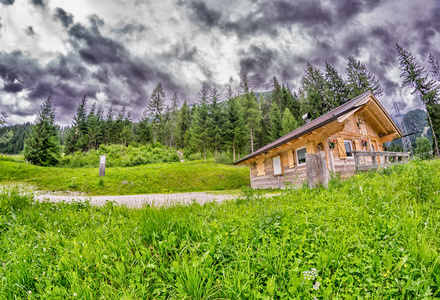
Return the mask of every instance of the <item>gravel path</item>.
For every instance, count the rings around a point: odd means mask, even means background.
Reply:
[[[92,205],[104,205],[108,201],[113,201],[118,204],[125,205],[129,207],[140,207],[147,204],[159,206],[168,206],[180,203],[181,204],[190,204],[195,201],[200,204],[214,201],[221,202],[230,199],[236,199],[238,195],[214,195],[203,192],[193,192],[189,193],[156,194],[130,195],[104,196],[65,196],[46,194],[37,194],[35,199],[42,200],[48,200],[52,202],[59,202],[64,201],[68,202],[75,201],[81,201],[90,200]]]

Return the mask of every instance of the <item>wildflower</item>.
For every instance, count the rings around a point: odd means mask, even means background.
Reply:
[[[58,230],[58,234],[60,231],[61,230]]]
[[[77,293],[75,293],[72,295],[76,297],[77,295]]]
[[[407,266],[407,264],[404,264],[405,269]]]
[[[43,252],[46,252],[46,248],[43,248]]]
[[[318,290],[321,284],[320,282],[316,281],[314,285],[313,286],[314,289],[317,290]]]
[[[29,290],[28,293],[29,295],[33,293]]]

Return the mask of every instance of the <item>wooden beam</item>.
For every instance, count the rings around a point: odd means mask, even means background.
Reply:
[[[390,134],[382,137],[381,140],[382,144],[383,143],[389,142],[393,140],[397,133],[397,132]]]
[[[384,133],[388,133],[388,132],[383,125],[378,119],[375,115],[371,110],[372,109],[368,108],[367,111],[368,112],[370,117],[374,120]]]

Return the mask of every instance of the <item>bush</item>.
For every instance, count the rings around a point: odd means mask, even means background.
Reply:
[[[159,143],[155,143],[154,145],[140,145],[133,143],[127,147],[120,145],[102,145],[96,150],[91,150],[87,152],[83,152],[79,151],[69,155],[65,155],[61,161],[60,165],[64,167],[76,168],[85,167],[99,167],[99,155],[106,155],[106,167],[120,167],[135,166],[154,163],[173,162],[181,162],[174,148],[164,147]]]

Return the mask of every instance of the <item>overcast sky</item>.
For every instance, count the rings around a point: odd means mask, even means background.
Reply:
[[[440,0],[284,0],[260,1],[228,0],[216,1],[164,0],[156,1],[122,0],[0,0],[0,110],[8,111],[10,124],[34,121],[37,110],[47,96],[52,95],[57,108],[58,124],[69,125],[76,106],[82,95],[87,95],[91,103],[102,104],[106,110],[112,105],[115,112],[125,103],[136,121],[144,110],[154,87],[162,81],[169,102],[174,91],[189,103],[193,103],[203,81],[216,85],[223,94],[228,83],[237,91],[241,74],[247,72],[255,91],[270,91],[270,81],[273,75],[296,91],[307,60],[323,69],[327,60],[343,75],[348,56],[353,56],[366,63],[368,69],[378,77],[384,88],[384,95],[379,99],[390,113],[393,99],[406,102],[406,109],[422,108],[421,103],[405,89],[402,93],[395,47],[396,42],[410,50],[425,67],[429,52],[440,58]]]

